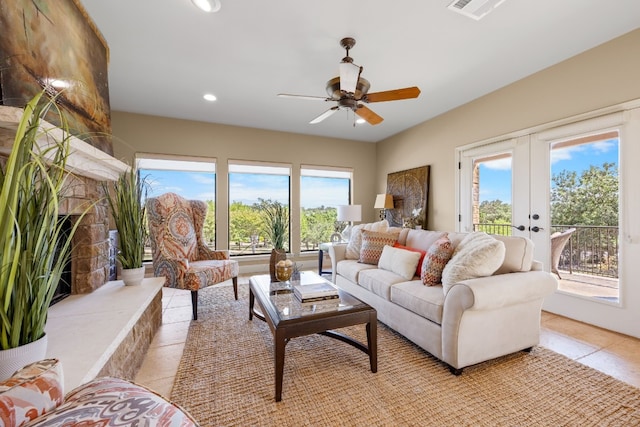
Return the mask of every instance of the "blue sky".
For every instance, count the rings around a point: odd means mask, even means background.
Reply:
[[[555,149],[551,151],[551,174],[555,175],[563,170],[575,171],[579,174],[593,165],[600,166],[604,163],[618,163],[619,149],[617,139],[610,140]],[[505,202],[511,203],[511,158],[480,163],[480,202],[498,199]]]
[[[182,172],[163,170],[149,171],[147,176],[151,184],[150,198],[169,191],[177,193],[188,199],[215,200],[215,175],[211,173],[195,172]],[[250,205],[258,202],[258,198],[275,200],[285,204],[289,203],[288,197],[289,177],[279,175],[254,174],[232,173],[229,182],[232,202],[238,201]],[[303,176],[302,181],[302,188],[301,205],[306,208],[343,205],[349,203],[349,182],[345,179],[311,177]]]

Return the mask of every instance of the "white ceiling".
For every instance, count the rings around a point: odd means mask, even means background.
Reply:
[[[381,140],[579,53],[640,27],[640,0],[508,0],[479,22],[447,9],[452,0],[275,0],[221,0],[223,8],[217,13],[207,14],[194,7],[190,0],[81,0],[110,46],[109,80],[111,109],[116,110],[207,122],[374,142]],[[364,67],[362,76],[371,82],[370,93],[416,85],[422,90],[417,99],[367,104],[385,120],[377,126],[365,124],[354,127],[352,111],[340,111],[319,124],[312,125],[308,122],[336,103],[278,98],[278,93],[325,96],[325,82],[338,75],[338,64],[345,54],[338,41],[347,36],[354,37],[357,43],[350,53],[355,63]],[[214,93],[219,100],[211,104],[201,98],[207,92]]]

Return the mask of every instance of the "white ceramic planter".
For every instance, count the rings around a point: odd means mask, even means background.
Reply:
[[[45,358],[46,354],[48,338],[46,334],[41,338],[31,343],[7,350],[0,350],[0,382],[10,377],[19,369],[27,365]]]
[[[130,269],[121,269],[121,278],[126,286],[131,286],[139,285],[141,284],[145,274],[145,267]]]

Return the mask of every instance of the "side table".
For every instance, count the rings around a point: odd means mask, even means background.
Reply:
[[[320,243],[319,245],[318,256],[318,275],[322,276],[324,274],[332,274],[332,270],[323,270],[323,264],[324,252],[329,250],[329,249],[333,244],[332,242],[329,242],[325,243]]]

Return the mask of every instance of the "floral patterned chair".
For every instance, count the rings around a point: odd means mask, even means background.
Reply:
[[[154,198],[147,199],[146,206],[153,260],[154,273],[156,277],[165,276],[165,286],[174,288],[191,290],[193,319],[197,321],[197,306],[198,290],[213,285],[232,279],[235,299],[238,300],[237,287],[237,279],[239,268],[237,261],[230,260],[228,250],[210,250],[203,240],[203,226],[207,210],[206,203],[196,200],[187,200],[174,193],[166,193]]]

